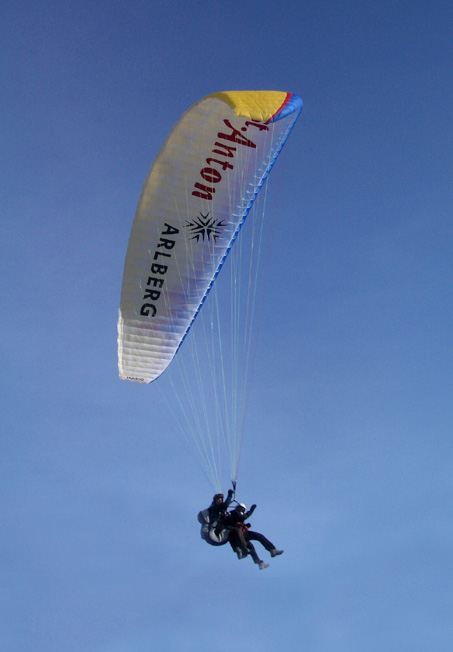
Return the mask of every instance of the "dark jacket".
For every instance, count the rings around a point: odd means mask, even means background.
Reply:
[[[227,510],[233,499],[233,495],[229,495],[225,501],[221,503],[217,503],[213,500],[211,504],[208,509],[211,523],[215,521],[219,522],[224,520]]]
[[[252,505],[250,509],[244,513],[236,508],[232,511],[226,514],[223,519],[223,522],[226,527],[236,527],[241,528],[246,527],[250,527],[250,524],[244,525],[247,520],[253,513],[257,505]]]

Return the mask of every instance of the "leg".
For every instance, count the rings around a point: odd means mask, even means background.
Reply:
[[[239,559],[244,558],[248,553],[248,548],[247,543],[244,538],[242,531],[238,528],[229,527],[229,542],[233,550],[238,556]]]
[[[255,548],[253,544],[249,540],[248,545],[248,551],[254,562],[254,563],[258,565],[260,570],[267,568],[269,565],[267,564],[259,558]]]
[[[249,530],[245,536],[247,540],[251,540],[258,541],[269,552],[275,548],[274,544],[269,541],[265,536],[260,533]]]
[[[258,555],[254,546],[251,542],[248,542],[247,547],[248,552],[252,558],[255,564],[259,564],[261,561],[258,556]]]
[[[283,550],[277,550],[273,543],[270,542],[265,536],[260,533],[249,530],[244,536],[249,540],[255,540],[261,543],[266,550],[270,553],[272,557],[283,554]]]

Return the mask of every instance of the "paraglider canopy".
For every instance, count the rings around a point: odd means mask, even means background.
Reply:
[[[147,177],[138,205],[127,250],[118,323],[118,343],[119,373],[122,379],[148,384],[167,368],[185,337],[220,269],[258,192],[270,170],[297,118],[302,106],[300,98],[294,94],[276,91],[228,91],[209,95],[191,107],[173,129],[159,153]]]

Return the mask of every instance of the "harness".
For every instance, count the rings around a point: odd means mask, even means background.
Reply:
[[[200,534],[202,539],[211,545],[216,546],[224,545],[228,541],[229,533],[227,529],[223,527],[217,532],[218,520],[211,520],[208,508],[199,512],[198,517],[198,521],[200,522],[201,526]]]

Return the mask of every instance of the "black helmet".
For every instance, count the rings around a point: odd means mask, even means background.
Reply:
[[[223,503],[224,497],[225,496],[221,493],[218,493],[214,495],[213,500],[214,503],[218,502],[219,498]]]

